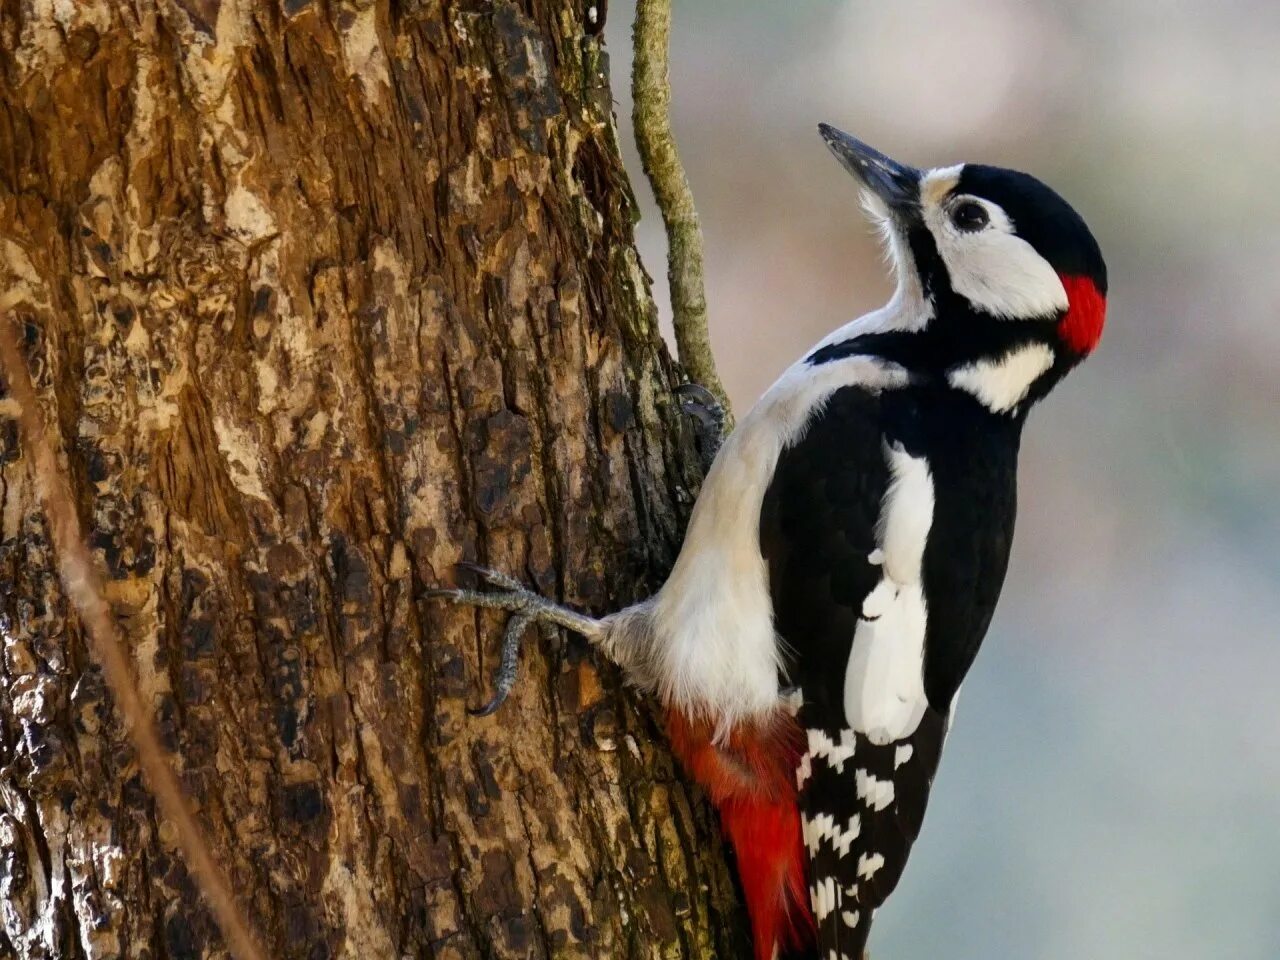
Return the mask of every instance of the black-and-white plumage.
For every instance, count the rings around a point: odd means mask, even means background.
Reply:
[[[1029,408],[1097,345],[1105,309],[1106,275],[1099,248],[1081,219],[1056,193],[1025,174],[972,164],[920,172],[826,126],[822,136],[863,186],[866,206],[883,231],[899,280],[887,306],[832,333],[786,371],[728,436],[708,472],[675,567],[656,597],[599,621],[574,614],[491,577],[506,593],[445,592],[450,597],[543,617],[587,635],[668,706],[675,749],[716,802],[738,858],[759,959],[860,960],[874,913],[896,886],[918,834],[958,691],[989,625],[1005,575],[1014,527],[1018,445]]]
[[[764,503],[760,542],[769,567],[776,630],[789,655],[784,669],[803,694],[799,718],[808,744],[797,777],[816,917],[823,945],[857,958],[872,912],[895,887],[920,827],[955,694],[990,620],[1005,569],[1012,535],[1018,423],[1010,418],[990,424],[991,413],[974,399],[951,397],[952,388],[926,382],[876,394],[852,385],[834,393],[801,440],[783,452]]]

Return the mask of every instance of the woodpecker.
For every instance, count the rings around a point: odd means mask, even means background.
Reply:
[[[664,705],[673,750],[714,802],[734,852],[758,960],[861,960],[875,911],[896,887],[916,839],[960,688],[991,620],[1006,572],[1014,526],[1018,448],[1027,412],[1095,348],[1103,329],[1107,280],[1100,248],[1077,211],[1049,187],[1025,173],[975,163],[916,170],[825,124],[820,135],[861,187],[864,208],[881,233],[897,278],[888,304],[833,331],[786,371],[722,442],[697,499],[680,554],[666,583],[653,598],[597,620],[541,598],[502,573],[476,567],[487,590],[435,590],[436,597],[511,611],[492,711],[512,687],[520,632],[536,619],[585,635]]]

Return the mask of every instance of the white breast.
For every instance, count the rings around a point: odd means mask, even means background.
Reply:
[[[778,705],[778,650],[766,567],[759,544],[760,507],[782,450],[800,435],[812,414],[839,388],[856,384],[872,392],[906,385],[909,377],[901,367],[872,357],[854,356],[813,367],[800,362],[788,370],[738,425],[719,452],[697,501],[679,558],[666,584],[654,599],[655,654],[659,659],[659,692],[669,704],[718,717],[723,730],[746,717],[771,711]]]
[[[844,701],[847,720],[851,727],[881,746],[913,734],[928,707],[923,684],[924,646],[928,614],[923,589],[923,556],[934,513],[934,487],[927,460],[909,455],[899,444],[885,448],[891,481],[884,497],[879,525],[879,548],[873,556],[882,566],[882,579],[864,601],[862,615],[856,626],[850,658],[846,667]]]

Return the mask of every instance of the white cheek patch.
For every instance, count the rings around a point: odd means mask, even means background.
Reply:
[[[941,251],[949,272],[952,289],[983,311],[1002,319],[1052,318],[1066,310],[1069,304],[1065,289],[1056,271],[1024,240],[1010,234],[997,233],[989,228],[967,243],[960,241]]]
[[[971,232],[962,231],[951,222],[944,196],[922,193],[924,220],[933,237],[940,256],[947,269],[952,289],[982,311],[1001,319],[1050,319],[1067,310],[1069,305],[1067,294],[1058,273],[1032,246],[1014,232],[1014,225],[998,205],[980,198],[973,198],[987,210],[991,222],[983,229]]]
[[[946,376],[953,387],[968,392],[993,412],[1002,413],[1011,411],[1025,398],[1035,381],[1052,367],[1055,359],[1055,352],[1047,344],[1033,343],[1013,350],[997,360],[982,359],[950,370]]]

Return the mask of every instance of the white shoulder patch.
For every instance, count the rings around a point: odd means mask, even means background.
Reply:
[[[1002,413],[1010,411],[1023,400],[1036,380],[1053,366],[1055,354],[1052,348],[1042,343],[1033,343],[1013,350],[997,360],[979,360],[948,371],[948,380],[953,387],[970,393],[993,412]]]
[[[932,524],[935,502],[931,471],[926,459],[910,455],[899,443],[886,448],[885,454],[890,470],[890,482],[885,497],[879,524],[880,548],[884,555],[883,568],[886,576],[898,585],[920,580],[927,537]]]
[[[892,445],[884,451],[890,470],[890,483],[883,500],[879,525],[879,551],[882,555],[882,579],[864,601],[862,615],[857,624],[845,675],[844,704],[847,723],[878,746],[908,737],[917,729],[928,705],[922,678],[927,615],[923,586],[923,556],[933,518],[935,500],[932,476],[927,460],[909,455],[901,445]]]

